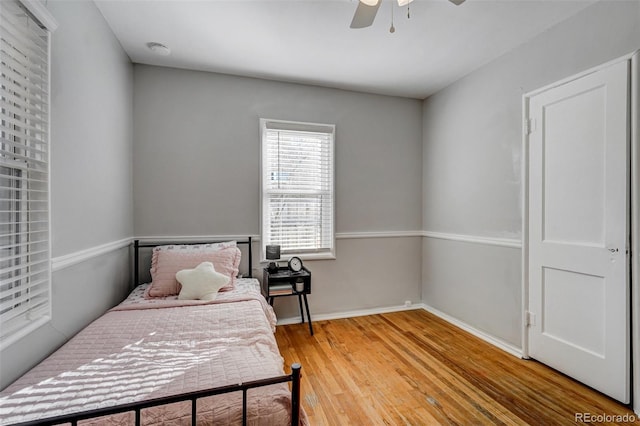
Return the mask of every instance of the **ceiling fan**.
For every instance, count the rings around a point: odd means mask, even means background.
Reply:
[[[378,10],[383,0],[359,0],[358,5],[351,23],[350,28],[356,29],[359,28],[363,28],[371,26],[374,20]],[[414,0],[397,0],[399,6],[401,7],[407,5]],[[466,0],[449,0],[452,4],[459,5],[461,4]]]

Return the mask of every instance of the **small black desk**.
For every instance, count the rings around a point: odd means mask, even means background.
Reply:
[[[269,272],[268,268],[263,269],[262,293],[272,307],[275,297],[298,296],[299,308],[303,324],[305,322],[305,318],[302,305],[303,301],[305,306],[307,319],[309,326],[310,334],[313,335],[312,321],[310,316],[307,295],[311,293],[311,272],[304,267],[300,272],[296,273],[291,272],[287,267],[279,267],[276,272]]]

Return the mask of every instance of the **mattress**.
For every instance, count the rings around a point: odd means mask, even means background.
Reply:
[[[283,362],[274,337],[276,315],[260,294],[258,281],[251,279],[238,279],[232,291],[220,292],[215,301],[179,301],[175,296],[148,300],[144,298],[145,285],[138,286],[126,300],[89,325],[58,350],[0,393],[0,421],[2,425],[117,405],[282,375]],[[248,424],[273,425],[290,424],[290,392],[286,383],[248,390]],[[240,391],[232,394],[218,395],[197,400],[198,424],[241,424],[242,400]],[[142,424],[154,425],[169,424],[190,424],[190,401],[142,410]],[[134,414],[128,413],[86,422],[82,424],[128,424]],[[302,423],[307,424],[305,413],[301,412]]]

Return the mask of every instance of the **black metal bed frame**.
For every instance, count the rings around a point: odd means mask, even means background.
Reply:
[[[284,375],[270,378],[251,381],[234,385],[230,385],[199,391],[191,392],[132,403],[124,404],[108,407],[31,421],[16,424],[15,426],[55,425],[66,423],[76,426],[79,421],[122,413],[135,412],[135,426],[141,425],[141,411],[152,407],[186,401],[191,401],[191,425],[197,425],[197,406],[196,401],[201,398],[233,392],[242,392],[242,425],[247,425],[247,390],[254,388],[288,382],[292,382],[291,426],[299,426],[301,365],[295,362],[291,367],[293,372],[289,375]]]
[[[155,243],[142,243],[137,238],[134,242],[134,285],[136,286],[140,284],[139,277],[139,248],[151,248],[166,244],[176,245],[203,244],[211,244],[225,242],[229,240],[223,240],[195,242],[194,241],[188,242]],[[252,237],[248,236],[245,240],[239,240],[235,242],[238,244],[244,244],[248,245],[248,277],[251,278],[253,273],[252,264]]]
[[[69,423],[73,426],[77,425],[79,421],[117,414],[135,412],[135,426],[140,426],[142,410],[157,406],[166,405],[179,402],[191,401],[191,425],[197,425],[197,400],[203,398],[216,395],[235,392],[242,392],[242,426],[247,425],[247,391],[250,389],[282,383],[291,382],[291,426],[298,426],[300,419],[300,392],[301,366],[298,362],[291,365],[291,374],[251,381],[234,385],[229,385],[198,391],[184,393],[137,402],[124,404],[81,412],[19,423],[15,426],[55,425],[65,423]],[[157,243],[142,243],[138,240],[134,240],[134,269],[135,285],[139,285],[139,249],[159,246]],[[248,237],[243,241],[237,241],[238,244],[248,244],[248,276],[252,277],[252,238]],[[170,244],[200,244],[217,243],[223,241],[206,241],[208,242],[172,243]]]

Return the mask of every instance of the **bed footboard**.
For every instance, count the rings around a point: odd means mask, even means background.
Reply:
[[[135,412],[135,425],[139,426],[141,421],[141,410],[153,407],[185,401],[191,401],[191,424],[196,425],[197,414],[196,401],[201,398],[233,392],[242,392],[242,422],[243,426],[247,424],[247,390],[254,388],[288,382],[292,382],[291,395],[291,426],[299,426],[300,418],[300,392],[301,366],[298,362],[291,365],[292,374],[251,381],[234,385],[229,385],[206,390],[191,392],[143,401],[70,414],[16,424],[20,426],[35,425],[53,425],[65,423],[69,423],[74,426],[80,421],[110,415],[129,412]]]

